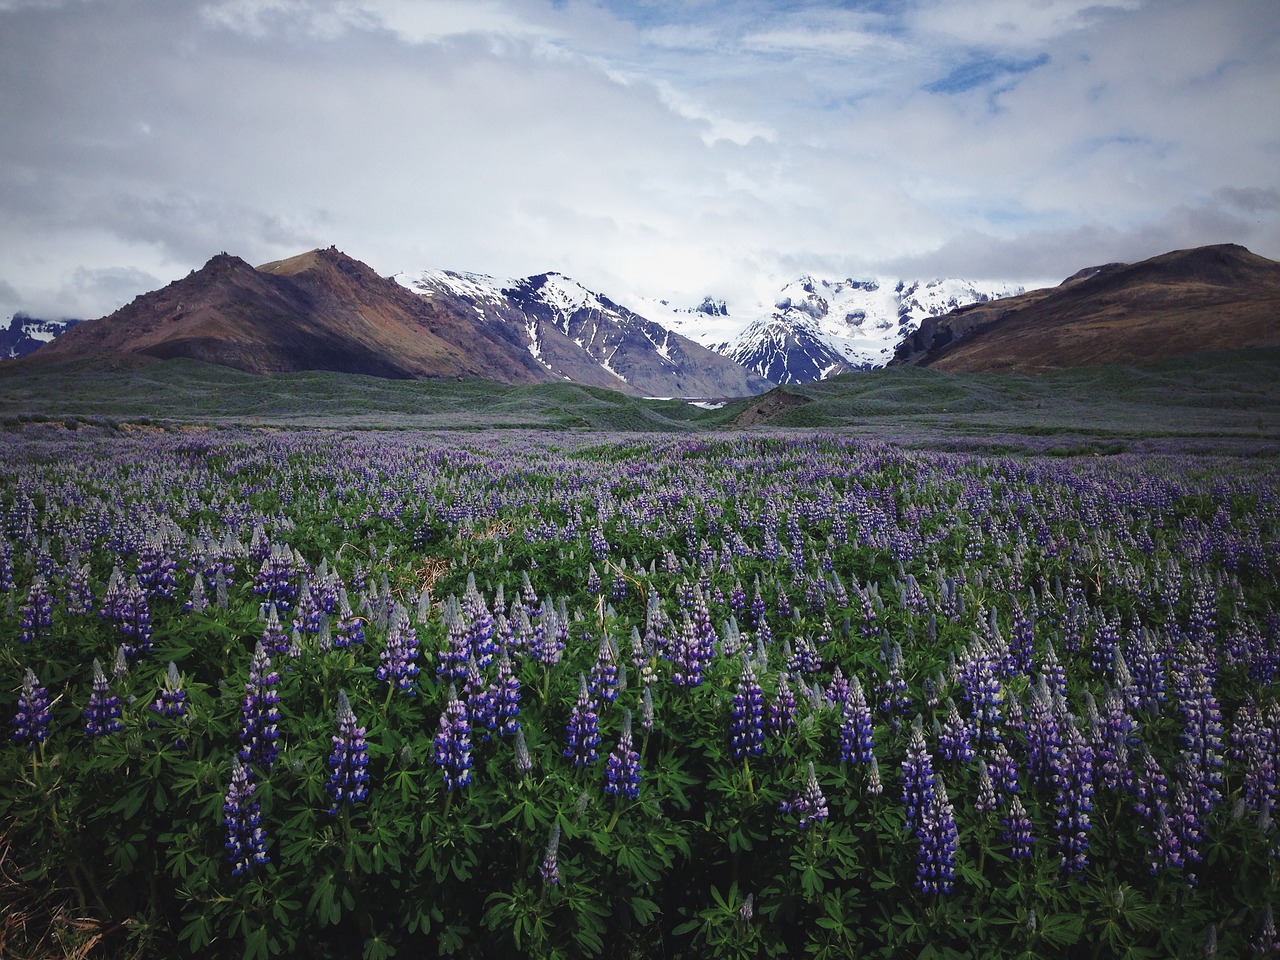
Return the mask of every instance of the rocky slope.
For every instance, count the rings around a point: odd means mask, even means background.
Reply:
[[[974,304],[937,318],[927,319],[902,342],[894,361],[958,371],[1010,371],[1033,373],[1062,368],[1108,364],[1140,364],[1212,351],[1280,345],[1280,264],[1231,243],[1170,252],[1135,264],[1108,264],[1080,271],[1057,286],[994,302]]]

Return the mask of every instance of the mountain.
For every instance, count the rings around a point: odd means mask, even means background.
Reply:
[[[665,324],[717,350],[765,378],[778,383],[810,382],[853,369],[867,369],[884,366],[892,359],[898,344],[927,318],[939,316],[967,304],[1021,294],[1022,288],[1007,284],[948,279],[926,281],[894,279],[831,280],[805,276],[782,287],[769,308],[742,311],[709,297],[693,309],[673,309],[667,301],[649,301],[644,306]]]
[[[503,325],[519,334],[529,354],[554,378],[648,396],[723,398],[760,393],[774,384],[747,371],[739,364],[587,288],[569,278],[554,272],[506,281],[484,275],[446,271],[423,271],[394,277],[401,285],[442,308],[475,316],[484,325]]]
[[[19,312],[12,316],[7,329],[0,329],[0,360],[16,359],[26,356],[45,344],[49,343],[68,329],[80,323],[78,319],[50,320],[40,320]]]
[[[903,341],[894,362],[958,371],[1001,371],[1035,373],[1068,367],[1147,363],[1211,351],[1280,346],[1280,264],[1232,243],[1170,252],[1136,264],[1112,263],[1080,271],[1056,286],[994,302],[974,304],[926,321]]]
[[[111,316],[89,321],[59,337],[33,358],[38,362],[131,355],[162,359],[182,357],[259,373],[323,370],[398,378],[473,377],[504,383],[534,383],[568,379],[634,394],[725,397],[742,395],[768,387],[730,361],[640,318],[621,313],[615,305],[552,273],[516,283],[485,312],[471,287],[426,296],[329,247],[258,267],[225,253],[163,289],[142,295]]]

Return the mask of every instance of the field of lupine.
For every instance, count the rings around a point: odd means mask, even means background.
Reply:
[[[835,435],[603,435],[67,430],[36,424],[0,437],[0,680],[10,732],[0,751],[0,956],[198,956],[933,957],[1242,957],[1280,953],[1272,906],[1280,894],[1280,831],[1274,826],[1280,732],[1280,463],[1274,455],[1057,457],[922,451]]]

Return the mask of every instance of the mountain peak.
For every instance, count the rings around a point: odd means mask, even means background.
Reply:
[[[1134,264],[1113,263],[1077,272],[1057,287],[1032,292],[993,304],[977,304],[923,325],[900,346],[896,361],[954,370],[1011,370],[1029,372],[1108,363],[1139,364],[1206,351],[1280,345],[1280,263],[1261,257],[1234,243],[1167,252]]]

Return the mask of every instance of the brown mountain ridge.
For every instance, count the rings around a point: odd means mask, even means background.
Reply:
[[[927,319],[899,347],[893,362],[933,367],[947,371],[1040,373],[1062,368],[1108,364],[1144,364],[1202,352],[1280,346],[1280,263],[1257,255],[1239,245],[1225,244],[1175,251],[1133,264],[1113,263],[1082,270],[1055,287],[961,308],[941,317]]]
[[[749,395],[771,387],[731,360],[671,332],[659,350],[652,339],[628,329],[647,322],[629,313],[586,317],[614,345],[604,365],[548,316],[520,303],[513,288],[501,302],[480,307],[473,301],[458,296],[422,296],[330,246],[257,267],[224,252],[184,278],[140,297],[111,315],[83,323],[32,355],[33,364],[118,358],[194,359],[260,374],[320,370],[398,378],[480,378],[502,383],[577,382],[641,395],[723,397]]]

